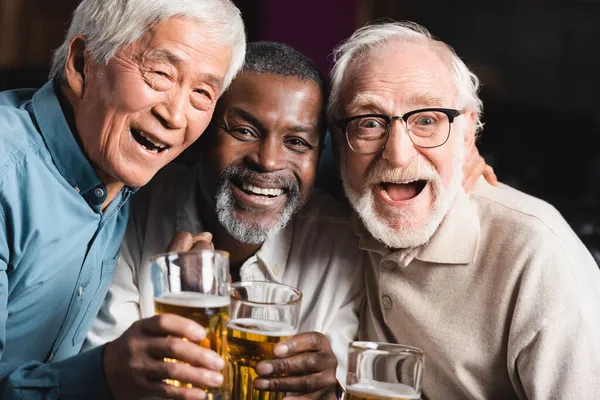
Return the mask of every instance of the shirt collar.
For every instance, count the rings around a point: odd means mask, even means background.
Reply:
[[[32,102],[32,110],[46,145],[59,172],[71,186],[81,194],[92,207],[98,207],[102,205],[107,195],[106,187],[97,175],[94,169],[83,152],[69,126],[57,96],[58,84],[51,80],[44,85],[34,94]]]
[[[278,282],[282,282],[282,279],[290,252],[293,235],[293,231],[294,219],[292,218],[284,228],[266,240],[256,253],[257,258],[261,261],[273,281]]]
[[[467,264],[472,262],[476,255],[478,245],[480,229],[480,221],[474,205],[470,201],[464,191],[460,190],[449,211],[436,231],[427,244],[419,247],[395,250],[391,250],[371,236],[355,213],[352,218],[352,226],[359,238],[359,247],[364,250],[378,253],[384,258],[390,259],[403,266],[407,266],[414,259],[426,262],[440,264]]]
[[[460,190],[448,213],[435,233],[427,244],[421,247],[419,252],[416,258],[422,261],[435,263],[452,264],[467,264],[472,262],[475,258],[479,241],[480,227],[480,221],[474,204],[470,202],[467,194],[462,190]]]

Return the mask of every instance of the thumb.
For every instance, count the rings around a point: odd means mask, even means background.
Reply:
[[[193,244],[190,251],[207,250],[214,250],[214,246],[212,242],[212,234],[209,232],[203,232],[193,237]]]
[[[187,232],[178,232],[172,239],[167,248],[167,252],[185,252],[189,251],[192,247],[194,243],[193,237],[191,233]]]

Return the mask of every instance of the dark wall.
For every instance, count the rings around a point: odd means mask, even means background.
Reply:
[[[46,81],[52,50],[61,44],[72,11],[76,6],[79,0],[58,0],[54,1],[40,0],[0,0],[0,90],[18,87],[38,87]]]
[[[360,24],[361,0],[304,0],[300,1],[280,0],[237,0],[236,3],[240,8],[246,23],[249,41],[266,40],[283,42],[295,48],[313,60],[324,75],[328,75],[330,69],[332,65],[330,55],[333,48],[341,41],[349,36]]]

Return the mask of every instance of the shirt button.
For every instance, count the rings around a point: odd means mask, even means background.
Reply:
[[[280,269],[278,267],[274,267],[273,272],[275,276],[279,276],[280,272]]]
[[[102,188],[98,188],[94,189],[94,195],[99,198],[103,197],[105,192],[104,191]]]
[[[383,308],[387,310],[391,309],[393,304],[391,298],[388,296],[386,295],[382,297],[382,302]]]
[[[73,187],[76,192],[79,193],[80,193],[80,190],[78,186],[75,186]]]
[[[77,293],[78,297],[81,297],[82,296],[83,288],[80,286]]]
[[[389,271],[395,270],[396,264],[394,261],[390,260],[386,260],[382,262],[382,266],[384,270]]]

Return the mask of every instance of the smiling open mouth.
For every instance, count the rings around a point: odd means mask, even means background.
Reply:
[[[400,201],[409,200],[416,197],[422,192],[428,182],[424,180],[414,180],[416,181],[400,183],[394,182],[382,182],[377,185],[391,200],[396,201]]]
[[[134,128],[130,128],[130,132],[131,132],[134,139],[143,147],[148,151],[152,153],[160,153],[165,150],[169,147],[168,145],[160,142],[141,131]]]
[[[248,184],[244,182],[240,182],[242,183],[236,185],[246,193],[253,195],[263,196],[272,198],[277,197],[285,193],[285,189],[281,188],[262,188]]]

